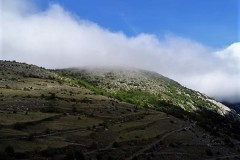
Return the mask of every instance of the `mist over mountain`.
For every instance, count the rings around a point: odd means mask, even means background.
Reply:
[[[133,68],[93,68],[78,68],[50,70],[34,65],[12,61],[0,61],[0,159],[51,159],[63,160],[68,159],[119,159],[178,159],[194,159],[199,160],[213,158],[225,158],[234,159],[239,157],[240,131],[240,115],[231,109],[203,94],[185,87],[174,81],[155,72]]]
[[[0,0],[0,160],[151,160],[215,160],[226,159],[233,160],[240,159],[240,70],[239,13],[240,1],[234,0],[219,0],[201,1],[179,0],[175,1],[167,0],[153,0],[149,1],[129,0],[116,1],[108,0],[101,1],[95,0],[77,0],[73,1],[61,0]]]
[[[94,22],[79,17],[59,4],[55,3],[50,4],[47,9],[42,10],[32,1],[3,0],[1,11],[1,26],[2,31],[0,35],[1,45],[0,59],[13,60],[35,64],[49,68],[60,68],[90,66],[115,66],[134,67],[154,71],[171,78],[188,87],[202,92],[221,101],[236,102],[240,99],[240,72],[239,41],[233,44],[222,48],[214,48],[200,43],[191,39],[171,34],[166,34],[163,38],[151,33],[140,33],[133,36],[130,36],[121,31],[113,31]]]

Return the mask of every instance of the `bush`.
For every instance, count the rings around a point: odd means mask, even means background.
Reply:
[[[118,148],[119,147],[119,143],[115,141],[112,145],[114,148]]]
[[[75,158],[75,154],[73,150],[71,149],[67,149],[65,152],[65,158],[63,159],[68,160],[74,160]]]
[[[98,144],[95,142],[94,142],[90,145],[90,149],[97,149],[98,148]]]
[[[41,112],[46,113],[59,113],[60,111],[60,109],[54,106],[48,106],[50,107],[45,107],[40,109]]]
[[[25,129],[27,127],[22,123],[15,123],[14,125],[14,129],[19,130]]]
[[[6,146],[4,151],[6,152],[4,153],[8,153],[7,154],[12,156],[12,154],[13,156],[15,152],[13,147],[9,145],[7,146]]]
[[[75,151],[75,159],[78,160],[85,160],[85,157],[82,151]]]
[[[7,85],[6,84],[6,89],[11,89],[11,87]]]
[[[14,160],[13,157],[12,157],[4,152],[1,153],[0,151],[0,160]]]
[[[35,134],[33,133],[32,133],[28,135],[27,140],[29,141],[33,141],[34,139]]]
[[[51,132],[49,128],[48,127],[45,131],[46,134],[50,134]]]
[[[77,112],[77,109],[74,105],[72,108],[72,112],[75,113]]]
[[[99,153],[96,155],[96,159],[99,160],[103,160],[104,158],[102,157],[104,157],[103,153]]]
[[[208,156],[213,156],[212,150],[210,149],[206,149],[205,151]]]
[[[56,98],[56,94],[54,93],[50,93],[49,99],[52,100]]]

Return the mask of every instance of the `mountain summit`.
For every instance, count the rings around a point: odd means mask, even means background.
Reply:
[[[197,159],[226,158],[233,159],[239,157],[240,129],[238,114],[222,104],[196,91],[191,90],[168,78],[156,73],[139,69],[123,68],[76,68],[56,70],[50,70],[40,67],[23,63],[4,61],[0,61],[0,159],[94,159]]]
[[[157,73],[149,71],[134,68],[106,68],[73,68],[62,70],[62,74],[74,77],[90,84],[101,89],[112,96],[122,100],[142,106],[151,108],[155,108],[166,111],[169,109],[170,113],[172,108],[164,107],[156,103],[168,103],[173,105],[187,112],[193,113],[200,112],[204,110],[209,110],[224,116],[233,118],[234,121],[240,122],[239,115],[235,111],[207,96],[197,91],[192,90],[187,88],[172,80]]]

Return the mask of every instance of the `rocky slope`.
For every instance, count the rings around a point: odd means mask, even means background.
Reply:
[[[150,97],[154,97],[158,101],[168,102],[174,105],[179,107],[185,111],[190,112],[197,112],[205,109],[213,111],[223,116],[230,117],[235,121],[240,122],[240,116],[233,110],[228,107],[201,93],[187,88],[172,80],[157,73],[138,69],[122,68],[84,68],[80,69],[76,68],[72,68],[61,71],[63,74],[68,75],[82,79],[97,87],[98,87],[109,93],[117,95],[123,92],[129,93],[130,92],[138,92],[147,93]],[[150,102],[149,97],[142,96],[138,101],[136,97],[135,100],[131,100],[129,96],[129,102],[135,102],[140,105],[152,108],[156,108],[157,106]]]
[[[200,93],[190,90],[167,78],[155,73],[134,69],[118,69],[102,71],[96,69],[52,71],[39,67],[22,63],[4,61],[0,61],[0,160],[17,159],[54,159],[58,160],[87,159],[151,159],[155,160],[160,159],[219,159],[223,158],[236,159],[240,157],[240,149],[239,124],[232,119],[224,116],[231,111]],[[188,107],[184,105],[188,103],[192,103]],[[222,108],[214,109],[221,106]]]
[[[235,103],[223,102],[222,103],[230,108],[235,110],[239,115],[240,113],[240,102]]]
[[[19,63],[15,61],[4,61],[0,60],[0,69],[3,71],[9,71],[15,74],[19,74],[23,76],[30,77],[41,78],[45,78],[52,79],[56,77],[56,75],[55,73],[48,70],[42,67],[39,67],[35,65],[31,65],[24,63]]]

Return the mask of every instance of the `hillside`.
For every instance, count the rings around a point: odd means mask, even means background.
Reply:
[[[85,68],[83,69],[71,68],[60,71],[64,76],[71,76],[80,80],[79,83],[83,83],[85,82],[99,89],[102,89],[102,92],[109,93],[106,95],[112,96],[121,100],[125,101],[149,108],[156,108],[167,112],[171,112],[171,109],[168,107],[164,107],[164,104],[170,104],[179,108],[187,112],[193,113],[200,112],[204,110],[212,111],[226,117],[228,117],[240,122],[240,119],[236,112],[227,107],[211,98],[204,95],[199,92],[192,90],[182,86],[178,83],[157,73],[152,72],[138,69],[134,69],[124,68],[126,69],[116,68],[113,69],[109,68]],[[157,103],[163,103],[162,105]]]
[[[234,109],[239,115],[240,113],[240,102],[236,103],[222,102],[222,103],[230,108]]]
[[[237,122],[237,115],[214,101],[204,95],[181,86],[180,84],[158,74],[146,71],[129,69],[114,70],[104,69],[81,70],[75,69],[60,71],[52,71],[39,67],[22,63],[5,61],[0,61],[0,159],[65,159],[69,160],[74,159],[195,159],[209,159],[224,158],[235,159],[240,156],[240,140],[238,127],[234,127]],[[205,124],[199,119],[194,120],[194,116],[205,118],[210,115],[211,122]],[[207,111],[202,108],[209,107]]]

